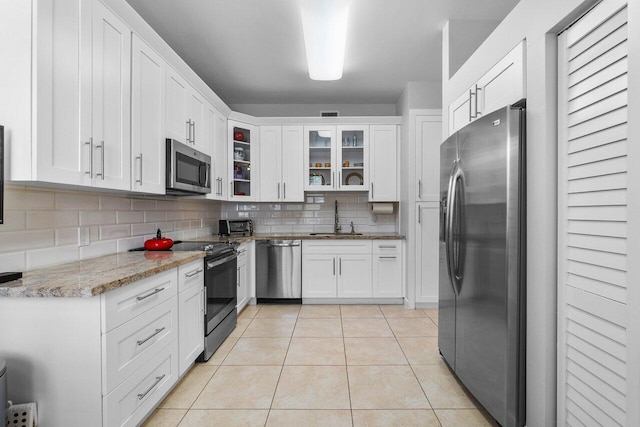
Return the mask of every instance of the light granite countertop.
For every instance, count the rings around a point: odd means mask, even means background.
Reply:
[[[169,251],[147,252],[133,252],[119,253],[62,264],[25,272],[22,279],[0,284],[0,297],[92,297],[181,265],[204,257],[206,253],[198,251],[173,252]]]

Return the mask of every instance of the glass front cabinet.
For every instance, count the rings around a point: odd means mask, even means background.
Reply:
[[[255,183],[253,179],[256,171],[251,169],[257,164],[257,141],[258,137],[255,126],[229,120],[228,124],[231,153],[229,153],[230,161],[230,199],[251,200],[255,199]]]
[[[305,138],[305,160],[306,174],[305,191],[367,191],[368,173],[368,151],[369,125],[339,125],[337,126],[305,126],[304,130]]]

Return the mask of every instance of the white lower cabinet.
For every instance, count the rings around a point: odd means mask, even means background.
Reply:
[[[380,241],[364,240],[304,240],[302,251],[302,299],[359,298],[401,298],[403,294],[402,258],[403,250],[403,241],[399,240]]]
[[[178,296],[179,352],[179,375],[182,376],[204,349],[204,268],[202,260],[198,260],[191,263],[183,265],[178,268],[178,286],[179,292]]]
[[[181,377],[180,365],[189,367],[202,350],[204,340],[203,303],[203,263],[201,259],[137,281],[95,297],[73,298],[0,298],[0,336],[3,342],[10,342],[11,353],[0,351],[0,356],[7,359],[12,381],[9,385],[10,396],[20,401],[37,401],[40,419],[50,426],[138,426],[161,401]]]
[[[416,204],[417,208],[418,223],[416,228],[417,234],[415,252],[416,256],[415,269],[416,295],[416,303],[421,303],[438,304],[439,278],[439,202],[423,202]]]
[[[237,272],[237,303],[236,307],[238,313],[248,304],[251,298],[252,283],[251,264],[253,242],[247,242],[242,244],[238,247]]]
[[[399,240],[392,240],[388,241],[376,241],[373,246],[373,275],[372,279],[373,287],[372,291],[374,297],[387,298],[395,298],[403,296],[403,274],[402,270],[403,262],[403,242]]]

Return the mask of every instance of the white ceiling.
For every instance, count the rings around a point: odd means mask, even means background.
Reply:
[[[351,0],[343,79],[333,82],[317,82],[309,79],[299,10],[295,0],[127,0],[138,12],[224,101],[233,104],[394,104],[409,81],[441,81],[441,30],[448,19],[502,20],[519,0]]]

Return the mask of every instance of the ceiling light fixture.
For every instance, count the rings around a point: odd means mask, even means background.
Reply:
[[[303,29],[310,79],[323,81],[338,80],[342,78],[345,50],[349,3],[349,0],[301,0],[300,4]]]

